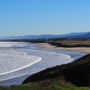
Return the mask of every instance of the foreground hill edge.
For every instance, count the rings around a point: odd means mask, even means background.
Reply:
[[[54,78],[59,78],[59,80],[63,78],[64,80],[74,84],[78,86],[89,86],[89,76],[88,76],[90,72],[90,54],[87,55],[71,63],[64,65],[57,66],[50,68],[47,69],[35,74],[31,76],[23,82],[25,83],[32,82],[37,82],[45,80],[56,79]]]

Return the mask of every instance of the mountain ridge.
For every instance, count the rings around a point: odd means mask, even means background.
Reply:
[[[4,37],[0,37],[0,39],[12,39],[10,40],[15,39],[39,39],[52,38],[89,38],[90,40],[90,32],[74,32],[76,33],[72,33],[60,35],[48,34],[34,35],[30,35],[18,36],[14,36]]]

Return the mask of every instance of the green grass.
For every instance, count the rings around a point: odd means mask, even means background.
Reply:
[[[0,87],[0,90],[90,90],[90,88],[86,87],[77,87],[73,85],[69,84],[64,84],[66,85],[62,84],[61,84],[57,82],[54,82],[49,85],[44,86],[40,83],[31,83],[22,85],[10,86],[4,87]]]

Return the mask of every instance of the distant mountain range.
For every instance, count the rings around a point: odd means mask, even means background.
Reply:
[[[65,37],[68,38],[90,38],[90,32],[80,32],[78,33],[72,33],[63,35],[64,37],[65,39]]]
[[[0,39],[11,39],[9,40],[16,39],[43,39],[47,38],[45,39],[50,38],[85,38],[90,39],[90,32],[80,32],[78,33],[72,33],[61,35],[30,35],[20,36],[16,36],[4,37],[0,37]]]

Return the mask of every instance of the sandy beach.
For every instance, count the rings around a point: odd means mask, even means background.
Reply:
[[[41,43],[36,47],[44,49],[55,49],[66,50],[79,52],[83,53],[90,54],[90,47],[76,47],[70,48],[62,47],[58,47],[51,45],[47,43]]]

